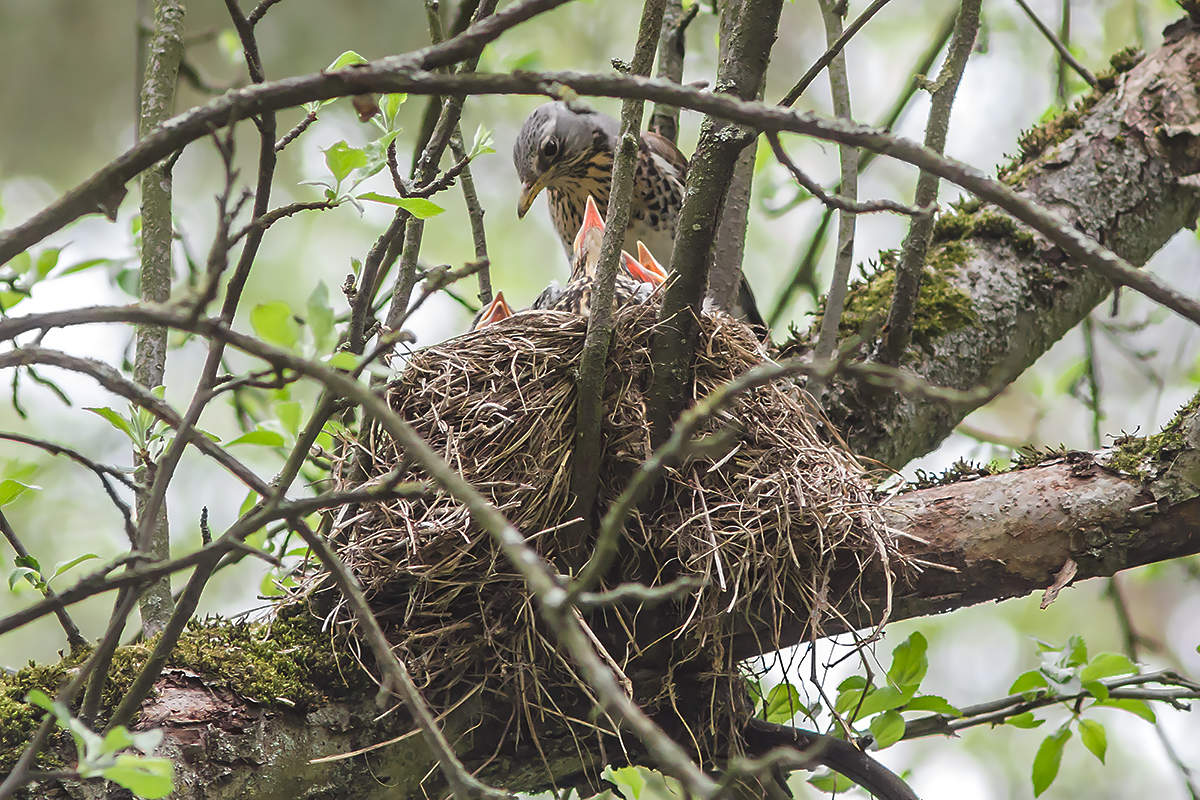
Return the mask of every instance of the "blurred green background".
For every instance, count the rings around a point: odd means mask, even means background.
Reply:
[[[130,146],[135,131],[137,1],[1,0],[0,16],[0,227],[19,222]],[[1082,633],[1093,651],[1122,649],[1121,632],[1104,581],[1069,588],[1046,612],[1030,598],[895,625],[877,651],[885,667],[889,648],[917,628],[930,638],[931,671],[924,687],[962,705],[1003,695],[1016,674],[1037,664],[1033,636],[1057,643]],[[1015,151],[1016,134],[1055,108],[1055,56],[1015,3],[986,3],[980,40],[959,92],[946,152],[987,170]],[[1093,323],[1102,435],[1153,431],[1198,388],[1196,329],[1126,291],[1116,317],[1097,309]],[[906,469],[940,469],[959,458],[1006,461],[1016,445],[1096,447],[1087,396],[1084,336],[1075,330],[993,403],[977,412],[935,453]],[[467,101],[462,124],[467,140],[480,124],[493,131],[497,151],[472,165],[486,218],[493,283],[523,307],[549,280],[566,278],[565,262],[541,200],[523,222],[515,219],[517,180],[508,154],[516,131],[539,97],[478,97]],[[258,28],[268,79],[317,71],[348,49],[372,59],[422,46],[427,42],[423,3],[418,0],[283,0]],[[279,224],[267,234],[242,307],[280,299],[298,310],[321,281],[340,310],[346,307],[338,288],[387,222],[389,209],[345,207],[300,215]],[[7,472],[35,463],[38,487],[4,509],[17,531],[45,566],[89,551],[109,559],[124,547],[119,519],[90,473],[3,442],[0,457]],[[1029,765],[1042,733],[1006,729],[971,731],[960,740],[903,743],[881,754],[887,764],[907,771],[918,793],[929,800],[1030,798]],[[629,0],[579,0],[512,31],[485,51],[479,69],[609,69],[609,58],[629,59],[640,5]],[[946,0],[891,3],[847,48],[855,116],[866,123],[879,119],[908,81],[910,68],[956,5]],[[1062,774],[1045,797],[1125,798],[1136,794],[1169,800],[1191,797],[1148,723],[1109,711],[1109,760],[1103,767],[1073,741],[1068,747]],[[1155,645],[1148,661],[1200,674],[1200,588],[1191,559],[1123,574],[1122,585],[1136,629]],[[789,177],[765,159],[757,175],[745,266],[763,308],[770,310],[812,235],[822,210],[812,200],[780,213],[794,195]],[[0,427],[61,441],[102,461],[128,465],[129,449],[122,436],[80,406],[122,405],[87,381],[46,370],[72,397],[74,408],[25,380],[16,391],[25,419],[9,403],[0,408]],[[39,285],[15,313],[129,300],[112,282],[121,260],[134,257],[131,221],[138,207],[134,183],[116,224],[90,217],[53,236],[65,262],[108,257],[114,264]],[[1162,27],[1180,13],[1170,0],[1072,2],[1072,49],[1094,72],[1126,44],[1157,47]],[[192,454],[185,457],[169,498],[174,545],[179,552],[198,546],[201,506],[218,533],[235,518],[246,492],[225,474]],[[358,147],[377,134],[342,101],[323,109],[320,120],[283,154],[272,202],[320,199],[320,190],[300,183],[326,176],[321,150],[342,139]],[[202,264],[213,228],[220,171],[213,145],[203,140],[188,147],[174,170],[180,270],[187,254]],[[189,63],[209,86],[227,87],[243,80],[221,2],[191,2],[188,9]],[[777,99],[823,50],[824,35],[814,0],[787,2],[765,96]],[[454,190],[437,198],[448,210],[427,222],[422,262],[459,265],[473,256],[461,195]],[[223,571],[207,593],[202,610],[230,614],[258,607],[263,568],[255,562]],[[119,364],[131,347],[128,329],[97,327],[50,333],[45,344]],[[53,658],[65,644],[53,620],[0,636],[0,667]],[[448,297],[437,296],[410,323],[422,345],[463,331],[471,314]],[[1155,257],[1149,268],[1175,286],[1191,292],[1200,245],[1185,230]],[[685,80],[712,80],[716,21],[706,6],[689,30]],[[878,159],[860,182],[860,197],[910,199],[915,175],[909,167]],[[905,222],[890,215],[860,217],[856,262],[899,243]],[[186,403],[203,351],[191,341],[171,354],[167,372],[167,400]],[[1200,718],[1163,709],[1161,723],[1185,763],[1200,766]],[[837,178],[837,148],[793,137],[786,140],[793,158],[828,185]],[[412,96],[401,111],[400,162],[406,172],[424,99]],[[98,635],[112,600],[102,596],[72,610],[89,636]],[[244,181],[254,176],[255,131],[245,123],[239,128],[237,161]],[[921,138],[927,101],[918,97],[896,128],[906,136]],[[225,437],[236,430],[230,409],[217,403],[201,425]],[[269,477],[279,461],[267,448],[242,447],[239,454]],[[15,592],[0,591],[0,615],[33,601],[33,590],[19,583]],[[822,78],[797,106],[829,113],[828,89]],[[800,292],[787,318],[805,328],[814,299]],[[700,118],[685,111],[680,144],[690,153]],[[205,102],[210,96],[185,83],[176,109]],[[1032,2],[1041,17],[1057,25],[1059,2]],[[834,248],[826,245],[817,284],[824,287]],[[281,133],[304,115],[291,109],[278,115]],[[391,190],[382,174],[362,189]],[[598,99],[594,105],[615,113],[616,103]],[[954,186],[943,186],[943,202],[958,195]],[[310,405],[311,389],[294,394]],[[851,2],[851,17],[866,4]]]

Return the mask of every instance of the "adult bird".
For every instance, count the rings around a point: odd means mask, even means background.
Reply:
[[[607,115],[557,101],[540,105],[528,116],[514,144],[513,159],[522,186],[517,208],[518,218],[523,218],[538,195],[545,189],[553,225],[571,259],[573,237],[582,224],[586,198],[593,195],[603,216],[607,211],[615,147],[619,131],[619,121]],[[632,251],[640,240],[652,251],[667,256],[673,251],[677,220],[683,199],[688,160],[669,139],[650,131],[641,133],[630,212],[630,220],[624,239],[625,250]],[[750,322],[763,325],[743,276],[738,301]]]

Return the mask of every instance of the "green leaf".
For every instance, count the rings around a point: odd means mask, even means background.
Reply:
[[[1024,729],[1030,729],[1038,727],[1044,724],[1045,720],[1036,719],[1032,712],[1027,711],[1013,716],[1005,720],[1005,724]]]
[[[849,791],[857,785],[854,782],[839,773],[833,772],[827,772],[823,774],[811,777],[808,781],[809,784],[822,791],[837,794]]]
[[[1079,720],[1079,731],[1082,743],[1101,763],[1105,762],[1106,751],[1107,747],[1106,732],[1104,725],[1094,720],[1083,719]]]
[[[275,431],[260,428],[244,434],[229,442],[226,446],[231,446],[241,444],[276,447],[283,446],[286,442],[285,437],[281,434]]]
[[[1048,688],[1048,683],[1044,675],[1039,670],[1030,670],[1018,676],[1008,690],[1009,695],[1024,694],[1041,689]]]
[[[1065,744],[1071,736],[1071,732],[1068,728],[1064,727],[1046,737],[1039,747],[1034,759],[1032,769],[1032,783],[1035,797],[1041,795],[1054,781],[1058,773]]]
[[[38,255],[35,266],[37,275],[39,279],[44,279],[54,268],[57,265],[62,248],[47,248]]]
[[[78,262],[66,267],[59,272],[59,277],[80,272],[98,266],[113,263],[113,259],[103,258],[94,258]]]
[[[118,755],[114,765],[100,772],[103,777],[131,791],[135,796],[152,800],[165,797],[173,791],[173,764],[169,759],[144,757],[132,754]]]
[[[890,710],[876,716],[870,723],[869,727],[879,748],[884,749],[900,740],[905,732],[905,722],[899,711]]]
[[[1068,639],[1068,644],[1064,652],[1063,665],[1069,667],[1078,666],[1087,663],[1087,649],[1086,644],[1082,636],[1077,635],[1073,635]]]
[[[0,506],[7,505],[29,490],[40,491],[41,487],[36,485],[26,483],[10,478],[0,480]]]
[[[913,632],[906,641],[897,646],[893,652],[892,663],[887,675],[891,684],[902,689],[911,688],[915,690],[920,684],[928,670],[927,641],[920,632]]]
[[[641,795],[646,785],[645,777],[637,767],[629,766],[618,768],[607,767],[601,776],[622,789],[628,788],[629,792],[627,796],[631,796],[637,800]],[[622,794],[627,794],[623,791]]]
[[[358,356],[351,352],[347,351],[338,351],[330,356],[326,363],[332,368],[342,370],[352,370],[358,365]]]
[[[353,170],[365,166],[368,160],[367,155],[363,150],[351,147],[343,140],[337,142],[324,150],[325,160],[327,166],[339,185]]]
[[[961,716],[961,711],[950,703],[944,698],[934,695],[922,695],[911,699],[904,709],[911,711],[926,711],[955,716]]]
[[[323,281],[318,283],[306,302],[307,320],[313,339],[318,351],[326,350],[332,343],[335,316],[330,304],[328,290]]]
[[[274,410],[280,422],[285,429],[294,435],[298,434],[302,412],[302,407],[300,401],[280,401],[275,403]]]
[[[468,158],[473,159],[483,154],[496,152],[493,146],[494,142],[492,132],[480,123],[475,133],[472,144],[468,152]]]
[[[1121,709],[1140,717],[1145,720],[1152,723],[1156,722],[1156,717],[1155,713],[1145,701],[1139,699],[1129,698],[1120,698],[1118,699],[1110,698],[1103,701],[1098,701],[1093,705]]]
[[[109,422],[113,427],[122,432],[131,440],[135,440],[136,438],[128,420],[112,408],[104,407],[85,407],[84,410],[89,411],[99,416]]]
[[[868,689],[865,699],[860,702],[864,690],[853,689],[839,695],[834,708],[840,713],[847,714],[853,713],[855,719],[863,719],[873,714],[903,706],[911,699],[911,694],[889,686],[872,689]]]
[[[132,746],[133,740],[129,733],[128,729],[120,725],[111,729],[103,736],[102,745],[104,752],[114,754]]]
[[[784,682],[772,687],[767,694],[764,711],[766,721],[778,724],[785,724],[791,721],[796,714],[804,710],[798,690],[791,683]]]
[[[419,219],[427,219],[444,212],[443,208],[425,198],[402,198],[380,194],[376,192],[368,192],[356,196],[357,199],[388,204],[405,209],[413,216]]]
[[[1109,699],[1109,689],[1103,682],[1096,680],[1094,681],[1085,681],[1081,683],[1081,687],[1099,701],[1103,701]]]
[[[299,337],[298,328],[289,306],[280,300],[269,303],[256,305],[251,312],[250,319],[256,334],[267,342],[291,349],[297,342]]]
[[[27,251],[23,251],[12,258],[6,265],[16,275],[21,275],[30,270],[33,266],[33,260],[31,254]]]
[[[423,220],[437,215],[443,213],[444,209],[426,198],[403,198],[396,204],[407,211],[415,217]]]
[[[56,714],[55,704],[44,691],[37,689],[31,689],[25,697],[25,701],[51,713]]]
[[[328,65],[324,71],[335,71],[354,64],[363,64],[368,63],[367,59],[358,53],[352,50],[348,50],[343,52]]]
[[[389,130],[393,129],[396,116],[400,108],[406,101],[408,96],[407,93],[391,93],[380,96],[379,105],[384,118],[385,124]]]
[[[856,689],[863,689],[868,685],[865,676],[859,675],[853,675],[843,680],[837,687],[837,691],[841,693]]]
[[[26,292],[0,290],[0,311],[7,311],[11,309],[29,296]]]
[[[1104,652],[1093,657],[1081,671],[1079,676],[1081,681],[1086,682],[1094,681],[1107,677],[1135,673],[1137,669],[1135,664],[1126,656],[1120,653]]]
[[[101,558],[96,553],[87,553],[69,560],[60,562],[56,564],[50,579],[51,580],[63,574],[76,566],[88,560]]]
[[[14,591],[17,584],[22,578],[26,579],[30,584],[36,587],[41,584],[41,579],[39,571],[29,567],[19,566],[10,571],[8,578],[8,587],[10,591]]]

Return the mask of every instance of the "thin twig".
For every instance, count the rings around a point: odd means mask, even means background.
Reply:
[[[1030,19],[1038,30],[1051,44],[1057,52],[1061,62],[1070,66],[1091,88],[1095,88],[1099,85],[1096,77],[1070,53],[1069,49],[1064,43],[1036,14],[1024,0],[1016,0],[1017,3]]]
[[[848,211],[856,214],[888,212],[912,216],[928,213],[929,210],[907,205],[888,199],[865,201],[856,200],[843,194],[829,194],[819,183],[802,171],[788,155],[782,146],[777,133],[768,131],[765,135],[777,160],[786,168],[803,188],[830,209]]]
[[[139,293],[142,302],[161,303],[169,301],[173,274],[172,249],[174,238],[172,195],[172,178],[169,165],[160,164],[142,173],[141,196],[142,241],[139,275]],[[183,52],[183,27],[186,8],[182,0],[154,0],[154,28],[148,47],[138,122],[139,131],[143,137],[171,115]],[[165,505],[148,505],[150,490],[147,479],[154,471],[145,454],[134,447],[135,481],[138,485],[135,504],[140,528],[139,549],[158,558],[168,558],[170,550],[169,532]],[[136,331],[132,377],[150,390],[163,383],[167,358],[167,332],[165,328],[144,325]],[[161,629],[171,613],[172,603],[169,583],[161,581],[149,587],[138,603],[144,633],[149,636]]]
[[[827,206],[818,225],[798,261],[790,279],[776,300],[767,322],[772,327],[778,324],[789,305],[796,290],[803,286],[808,287],[815,301],[819,293],[815,280],[816,264],[832,218],[832,209]],[[883,130],[892,130],[921,86],[921,79],[929,71],[938,55],[950,39],[954,29],[956,14],[952,11],[944,19],[936,36],[908,73],[911,77],[886,114],[876,123],[876,127]],[[879,154],[875,150],[860,151],[859,173],[863,173]],[[781,213],[806,198],[798,194],[795,200],[772,213]],[[840,186],[834,186],[834,193],[840,192]]]
[[[872,17],[891,0],[874,0],[841,34],[828,48],[822,55],[784,96],[778,104],[784,107],[789,107],[795,103],[811,83],[833,60],[842,51],[845,46]]]
[[[64,607],[60,606],[55,609],[55,614],[66,635],[70,648],[73,654],[88,646],[88,642],[83,636],[80,630]],[[26,562],[30,557],[30,553],[23,545],[2,510],[0,508],[0,531],[15,553],[18,559]],[[38,587],[44,598],[52,601],[57,597],[54,591],[48,584],[46,577],[42,576]]]
[[[853,260],[856,217],[852,211],[840,209],[838,213],[838,232],[834,268],[821,319],[815,351],[816,359],[829,359],[836,349],[839,328]],[[851,121],[852,112],[845,54],[839,51],[829,62],[829,79],[835,116]],[[840,180],[840,193],[853,201],[857,200],[859,166],[859,153],[856,148],[843,144],[839,146]],[[818,0],[830,50],[839,42],[843,33],[838,0]]]

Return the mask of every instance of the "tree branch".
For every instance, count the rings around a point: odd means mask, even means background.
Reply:
[[[685,403],[684,394],[697,331],[696,321],[707,286],[709,260],[724,199],[739,154],[754,137],[710,114],[702,124],[699,142],[690,165],[684,199],[678,220],[676,241],[671,260],[671,271],[677,274],[664,293],[659,323],[651,344],[651,358],[654,365],[648,412],[652,441],[659,445],[669,437],[672,422]],[[731,103],[755,98],[761,88],[782,5],[782,0],[729,0],[740,4],[732,27],[728,51],[718,68],[715,97]]]
[[[916,305],[934,220],[932,214],[912,218],[908,234],[902,244],[900,261],[897,266],[892,300],[877,357],[884,364],[897,365],[910,340]],[[953,37],[945,61],[937,79],[931,87],[931,102],[925,137],[925,146],[940,154],[944,151],[952,109],[958,86],[973,48],[979,25],[981,0],[962,0]],[[940,181],[939,177],[923,170],[918,177],[914,205],[927,207],[936,205]]]

